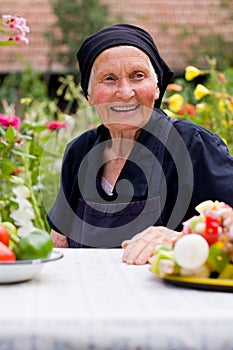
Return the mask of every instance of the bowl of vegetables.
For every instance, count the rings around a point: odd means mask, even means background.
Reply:
[[[0,283],[12,283],[30,280],[38,274],[46,263],[60,259],[63,257],[62,253],[54,250],[52,241],[49,233],[40,229],[36,229],[24,237],[20,238],[18,235],[16,227],[10,222],[0,222]]]

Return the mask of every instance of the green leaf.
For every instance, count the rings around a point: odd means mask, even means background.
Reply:
[[[17,41],[11,40],[9,41],[0,41],[0,46],[9,46],[19,43]]]
[[[39,133],[47,129],[47,126],[41,125],[36,125],[35,127],[34,125],[32,129],[34,130],[34,132]]]
[[[45,126],[45,122],[44,121],[42,122],[43,124],[38,123],[38,122],[34,124],[32,123],[25,123],[22,128],[22,130],[27,130],[25,131],[31,130],[36,132],[40,132],[46,130],[47,128],[47,126]]]
[[[7,34],[9,33],[5,30],[1,29],[0,29],[0,33]]]
[[[5,136],[6,141],[10,143],[11,143],[15,142],[17,138],[16,138],[14,130],[14,128],[10,125],[6,131]]]
[[[30,143],[30,147],[29,149],[31,156],[32,154],[38,157],[41,157],[43,153],[43,148],[34,140]]]
[[[0,125],[0,135],[4,137],[5,137],[6,130]]]
[[[0,162],[0,171],[2,175],[10,175],[16,168],[16,167],[12,162],[7,159],[1,159]]]
[[[12,153],[16,155],[29,158],[34,159],[38,158],[34,156],[33,155],[22,152],[16,150],[12,150]]]
[[[4,138],[0,140],[0,148],[5,149],[3,148],[9,147],[9,144]]]

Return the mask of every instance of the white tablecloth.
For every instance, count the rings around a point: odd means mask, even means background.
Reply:
[[[38,276],[27,282],[9,285],[0,285],[0,350],[81,350],[85,349],[94,350],[154,349],[159,350],[228,350],[233,349],[233,294],[227,293],[201,291],[168,286],[157,280],[155,276],[149,271],[148,265],[140,266],[130,266],[121,262],[122,250],[118,249],[109,250],[93,249],[60,249],[65,256],[60,260],[47,263]]]

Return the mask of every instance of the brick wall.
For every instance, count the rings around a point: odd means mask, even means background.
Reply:
[[[183,71],[188,61],[190,47],[195,48],[197,42],[197,38],[195,33],[191,36],[185,37],[185,34],[181,39],[180,35],[190,29],[190,26],[194,26],[206,32],[215,33],[220,33],[232,39],[233,29],[233,22],[228,19],[229,15],[228,11],[224,9],[220,10],[219,7],[221,0],[111,0],[101,0],[105,3],[109,5],[110,11],[113,15],[122,14],[126,22],[141,26],[149,31],[153,37],[162,55],[172,68],[178,72]],[[58,64],[50,65],[47,57],[49,50],[48,44],[46,40],[43,36],[43,32],[49,29],[49,25],[53,22],[54,18],[50,6],[50,0],[0,0],[0,15],[5,14],[21,14],[27,18],[31,31],[29,36],[30,44],[26,45],[23,44],[12,47],[1,47],[0,60],[0,73],[5,72],[22,70],[23,64],[21,60],[24,57],[32,63],[33,69],[44,72],[48,71],[59,72],[65,68]]]

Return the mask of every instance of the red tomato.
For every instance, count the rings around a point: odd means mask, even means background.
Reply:
[[[7,246],[2,242],[0,240],[0,262],[6,262],[15,261],[16,259],[16,257],[13,251]]]
[[[205,219],[206,226],[204,234],[204,237],[207,241],[209,245],[211,245],[217,242],[219,238],[219,228],[220,224],[218,218],[213,217],[209,216],[206,216]]]
[[[7,246],[9,246],[9,243],[10,235],[7,229],[0,223],[0,242],[4,243]]]

